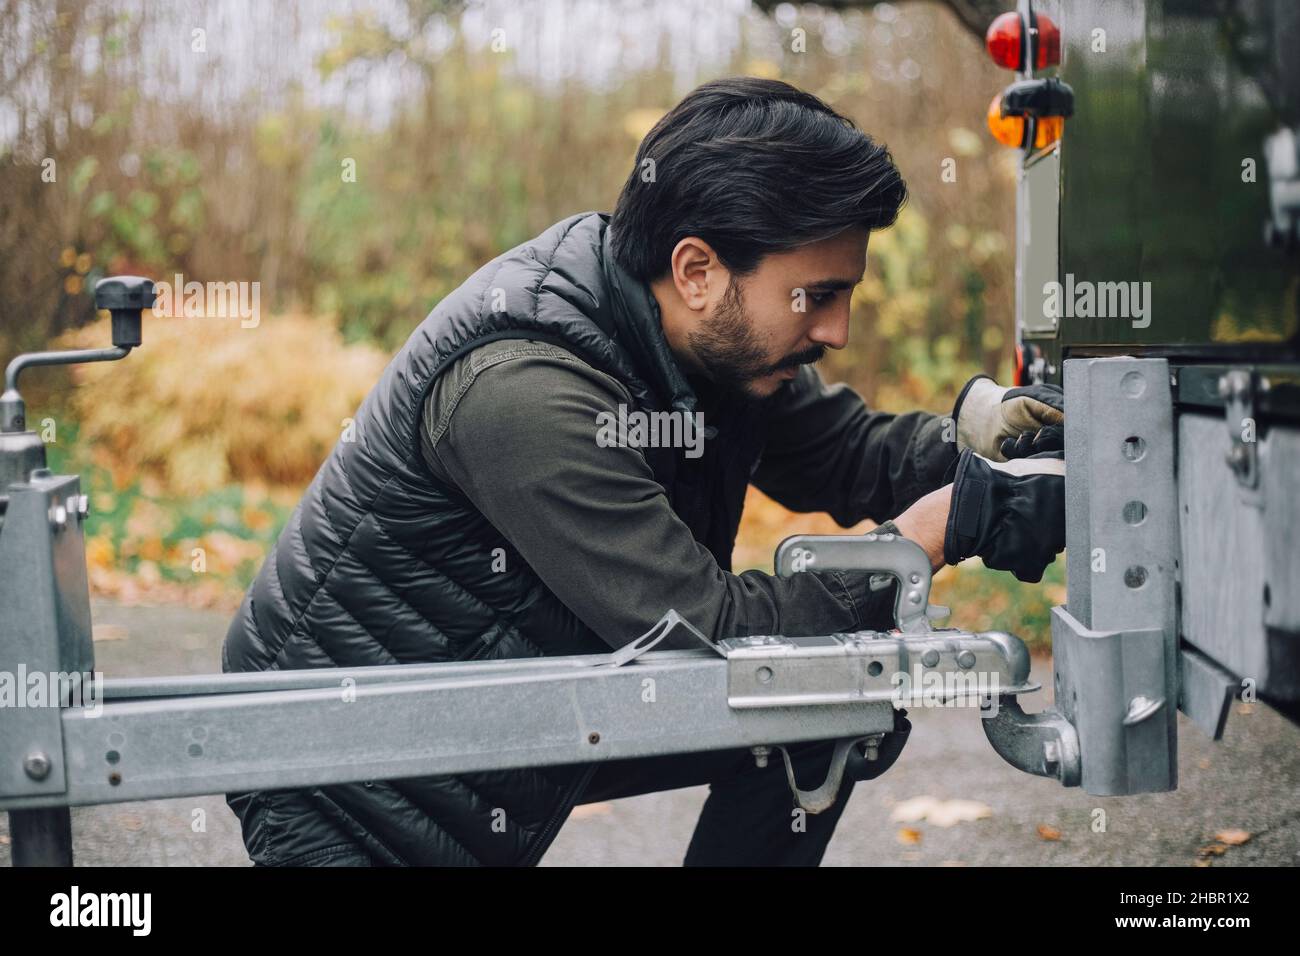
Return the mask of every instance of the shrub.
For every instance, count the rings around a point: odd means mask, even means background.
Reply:
[[[95,464],[107,469],[120,489],[138,481],[150,495],[199,496],[233,483],[264,487],[298,487],[309,482],[371,386],[377,381],[387,357],[372,345],[344,343],[333,322],[300,315],[277,316],[245,329],[235,318],[151,318],[146,312],[144,344],[123,362],[76,366],[66,412],[74,422],[82,449],[90,449]],[[57,347],[95,347],[110,339],[106,319],[66,334]]]

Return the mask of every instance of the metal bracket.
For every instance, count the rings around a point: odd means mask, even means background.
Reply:
[[[1160,627],[1100,631],[1085,627],[1063,607],[1052,609],[1053,649],[1058,661],[1056,672],[1056,706],[1077,731],[1078,748],[1087,777],[1083,782],[1089,794],[1119,795],[1170,790],[1176,787],[1176,752],[1168,740],[1175,717],[1169,694],[1174,679],[1166,665],[1166,635]]]
[[[1218,384],[1219,395],[1225,399],[1225,418],[1231,446],[1226,456],[1226,462],[1236,475],[1238,484],[1251,492],[1259,487],[1259,465],[1256,406],[1256,390],[1259,385],[1252,369],[1231,369],[1220,377]]]
[[[1067,359],[1064,376],[1066,403],[1071,410],[1065,425],[1068,608],[1052,609],[1054,708],[1077,730],[1082,770],[1080,786],[1091,795],[1122,795],[1169,791],[1177,787],[1178,623],[1177,619],[1178,523],[1173,401],[1169,367],[1166,359],[1117,357]]]
[[[1180,694],[1179,707],[1211,740],[1221,740],[1232,701],[1239,685],[1235,677],[1212,659],[1184,643],[1179,652],[1179,684]]]
[[[13,685],[17,700],[0,703],[4,713],[0,744],[0,795],[58,794],[67,791],[60,701],[27,702],[29,678],[40,677],[49,697],[56,685],[62,690],[94,672],[91,620],[81,518],[83,512],[78,477],[56,476],[38,468],[24,481],[8,485],[5,519],[0,532],[0,605],[5,617],[0,643],[0,674],[17,675]]]
[[[849,753],[851,747],[864,740],[877,742],[884,736],[878,733],[855,738],[844,738],[836,741],[826,779],[821,785],[814,790],[807,791],[799,789],[795,777],[791,759],[785,746],[780,747],[786,770],[788,783],[798,805],[808,813],[818,814],[832,807],[837,799]]]
[[[679,624],[706,646],[725,658],[726,654],[704,634],[692,625],[674,609],[669,609],[652,627],[639,637],[620,648],[605,659],[598,659],[592,662],[593,666],[622,667],[659,645]]]

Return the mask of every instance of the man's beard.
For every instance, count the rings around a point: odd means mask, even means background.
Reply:
[[[717,309],[688,335],[688,342],[694,354],[719,388],[736,396],[751,400],[764,398],[750,390],[750,382],[784,370],[819,361],[825,354],[825,346],[816,346],[787,356],[775,363],[771,363],[752,327],[738,282],[732,276]]]

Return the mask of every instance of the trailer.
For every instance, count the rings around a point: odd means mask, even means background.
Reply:
[[[95,672],[82,524],[91,506],[77,476],[51,474],[40,437],[28,428],[18,378],[28,367],[122,359],[142,343],[143,314],[155,301],[151,280],[121,275],[98,283],[95,304],[113,314],[111,348],[21,355],[8,364],[0,414],[0,674],[23,674],[22,693],[41,687],[40,704],[0,707],[0,810],[9,811],[15,865],[71,864],[70,806],[749,747],[761,766],[779,750],[796,805],[813,814],[831,807],[848,763],[874,760],[897,707],[929,700],[973,704],[994,752],[1018,769],[1102,796],[1176,790],[1179,710],[1217,741],[1234,698],[1259,699],[1300,721],[1300,165],[1300,12],[1286,0],[1248,0],[1229,6],[1197,0],[1024,0],[989,26],[988,51],[1016,76],[988,111],[993,134],[1017,151],[1017,379],[1063,383],[1066,395],[1067,603],[1052,612],[1054,706],[1026,712],[1019,698],[1036,692],[1024,643],[1012,634],[935,626],[947,611],[929,606],[930,565],[918,545],[893,535],[793,536],[776,549],[776,574],[838,569],[877,572],[899,581],[894,629],[801,637],[770,635],[711,641],[671,609],[651,631],[608,655],[103,681]],[[826,782],[810,791],[798,788],[785,745],[837,739]],[[695,650],[656,650],[678,628],[695,634]],[[660,703],[649,720],[639,703],[648,681]]]

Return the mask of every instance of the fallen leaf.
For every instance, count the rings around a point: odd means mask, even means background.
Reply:
[[[1214,843],[1202,847],[1197,851],[1197,855],[1202,858],[1206,858],[1212,856],[1221,856],[1226,852],[1227,846],[1220,843]]]
[[[899,842],[908,845],[915,845],[920,843],[922,838],[921,832],[913,828],[905,827],[899,830],[898,835]]]
[[[1238,829],[1230,829],[1216,833],[1214,838],[1219,842],[1231,846],[1239,846],[1249,841],[1253,835],[1250,832]]]
[[[0,845],[10,845],[10,837],[6,835],[0,835]]]
[[[1238,707],[1236,712],[1240,715],[1247,716],[1253,714],[1255,709],[1254,704],[1242,702]]]
[[[98,642],[107,641],[122,640],[129,637],[129,632],[128,628],[118,625],[99,625],[92,628],[92,640]]]
[[[938,864],[942,867],[963,867],[967,866],[966,862],[954,860],[946,860]]]
[[[1061,831],[1057,828],[1044,824],[1039,824],[1037,827],[1038,836],[1043,840],[1048,841],[1059,841],[1061,838]]]
[[[608,802],[593,803],[575,806],[571,814],[571,819],[582,819],[590,817],[609,815],[612,811],[612,804]]]
[[[144,827],[145,823],[143,818],[135,814],[127,813],[123,813],[118,816],[119,823],[126,829],[132,831],[136,831],[140,830]]]
[[[988,818],[993,815],[991,807],[979,802],[970,800],[955,799],[938,802],[927,815],[928,821],[940,827],[949,827],[961,822]]]
[[[1202,758],[1198,763],[1198,768],[1204,770],[1210,769],[1211,765],[1211,761],[1207,758]]]
[[[891,809],[890,822],[913,823],[925,820],[942,827],[949,827],[961,822],[987,818],[992,816],[992,809],[986,805],[976,801],[960,799],[942,800],[926,795],[922,795],[899,802]]]
[[[890,821],[895,822],[910,823],[924,820],[929,813],[939,801],[932,797],[923,795],[901,801],[895,805],[890,814]]]

